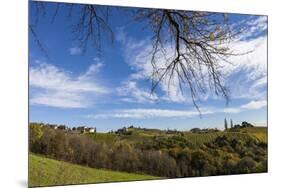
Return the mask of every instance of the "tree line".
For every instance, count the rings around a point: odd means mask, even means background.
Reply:
[[[161,147],[156,147],[158,142],[141,142],[135,145],[124,141],[120,141],[113,144],[108,144],[96,141],[90,136],[86,134],[72,134],[58,129],[54,129],[34,123],[30,125],[30,151],[34,153],[41,154],[51,158],[91,167],[144,174],[148,174],[156,176],[173,178],[180,177],[205,176],[231,174],[267,172],[267,144],[251,140],[246,141],[229,138],[226,136],[220,136],[212,142],[196,147],[191,147],[183,142],[179,139],[175,139],[169,140],[172,144],[161,145]]]

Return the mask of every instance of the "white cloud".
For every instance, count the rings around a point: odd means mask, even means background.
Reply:
[[[80,55],[82,52],[82,48],[76,47],[71,47],[73,48],[69,48],[69,51],[70,55]]]
[[[242,35],[240,35],[240,39],[243,40],[247,39],[249,37],[255,37],[266,31],[268,26],[267,25],[267,16],[253,16],[248,20],[244,21],[243,24],[247,27],[244,30]],[[243,25],[242,26],[243,28]]]
[[[260,36],[260,37],[246,41],[237,41],[230,44],[229,47],[233,52],[233,53],[240,54],[247,53],[243,55],[231,56],[228,60],[232,63],[224,63],[223,67],[223,71],[228,75],[232,73],[235,71],[242,69],[246,69],[251,70],[252,74],[246,75],[244,75],[249,77],[247,78],[254,78],[254,79],[261,74],[263,75],[266,73],[267,67],[267,36]],[[250,69],[255,69],[253,70]]]
[[[246,24],[249,26],[252,33],[252,34],[256,32],[261,32],[267,30],[267,16],[254,16],[257,18],[253,19]]]
[[[123,96],[124,97],[120,100],[127,102],[142,103],[147,102],[151,103],[155,102],[158,98],[156,94],[152,93],[147,90],[143,88],[138,87],[136,82],[132,81],[126,81],[122,83],[121,87],[117,88],[117,93],[119,96]]]
[[[89,80],[88,81],[92,79],[100,70],[103,66],[103,63],[100,62],[99,59],[94,59],[94,61],[95,63],[91,65],[90,66],[86,72],[78,77],[77,79],[81,81],[85,81]]]
[[[73,94],[62,92],[46,91],[44,92],[40,92],[31,97],[30,101],[32,105],[42,105],[55,107],[62,108],[84,108],[88,106],[89,104],[84,98],[79,95],[80,94],[74,93]]]
[[[136,108],[138,109],[124,109],[114,110],[104,113],[100,113],[93,115],[89,115],[85,116],[88,118],[99,119],[116,118],[119,118],[124,119],[122,118],[137,119],[162,118],[188,118],[196,116],[199,116],[199,112],[195,110],[182,110],[162,109],[140,108]],[[251,110],[256,110],[261,108],[267,105],[267,101],[253,101],[251,102],[237,107],[229,108],[231,107],[221,108],[211,108],[213,107],[204,108],[200,109],[200,111],[201,115],[214,114],[221,113],[232,114],[236,114],[244,111]]]
[[[247,109],[259,109],[264,107],[267,106],[267,101],[265,100],[261,100],[259,101],[252,101],[244,105],[242,105],[242,108]]]
[[[267,40],[267,36],[263,36],[247,41],[239,41],[232,44],[232,48],[235,52],[239,53],[246,52],[251,52],[245,55],[229,57],[229,61],[233,64],[225,64],[222,69],[222,71],[226,77],[225,84],[230,88],[231,92],[231,98],[239,98],[254,99],[258,100],[266,98],[267,92]]]
[[[168,102],[185,103],[189,103],[192,101],[190,96],[184,95],[185,93],[182,92],[179,87],[178,83],[178,79],[177,79],[174,77],[170,79],[172,80],[165,79],[164,81],[160,83],[160,86],[162,90],[165,94],[163,95],[161,99],[166,101]]]
[[[249,52],[248,54],[242,55],[232,56],[227,60],[232,63],[221,62],[220,65],[222,66],[221,71],[225,78],[224,82],[229,89],[230,87],[230,98],[235,99],[243,98],[259,100],[265,98],[267,94],[266,85],[267,87],[267,36],[263,34],[257,37],[251,38],[247,40],[244,40],[246,35],[253,35],[255,33],[263,31],[267,29],[267,18],[262,16],[246,22],[250,31],[245,33],[244,34],[243,40],[234,41],[228,46],[232,51],[234,53],[242,53]],[[152,78],[153,70],[151,63],[151,55],[150,53],[152,48],[151,43],[148,39],[138,40],[128,36],[123,29],[118,34],[119,37],[117,37],[123,46],[125,59],[134,72],[128,79],[130,81],[138,82]],[[191,96],[187,89],[184,90],[188,92],[182,93],[179,87],[178,80],[175,75],[168,87],[168,78],[163,80],[159,85],[162,95],[158,94],[158,100],[162,100],[170,102],[187,103],[191,103],[192,101]],[[165,67],[167,62],[165,58],[170,58],[174,56],[173,50],[166,46],[167,57],[162,56],[157,59],[157,65],[159,69]],[[199,100],[203,101],[211,98],[215,99],[219,98],[206,88],[207,93],[199,95]]]
[[[145,80],[152,80],[153,71],[153,67],[151,63],[151,54],[152,48],[151,41],[147,38],[141,40],[137,40],[133,38],[128,36],[124,31],[124,29],[120,29],[117,33],[117,40],[121,43],[123,47],[124,55],[126,61],[130,67],[134,72],[130,75],[125,83],[134,83],[134,86],[137,86],[140,81]],[[183,94],[178,86],[178,79],[171,79],[169,84],[167,84],[168,78],[159,83],[159,87],[164,94],[160,96],[154,94],[153,98],[157,98],[159,100],[163,100],[169,102],[189,102],[192,100],[187,96],[183,96]],[[134,93],[139,93],[138,90],[145,91],[149,94],[141,94],[147,96],[151,93],[146,91],[151,89],[150,86],[146,88],[130,87],[125,86],[128,96]],[[165,68],[167,63],[165,57],[159,57],[157,61],[157,69]],[[169,55],[173,56],[173,50],[171,48],[167,49]],[[145,101],[143,100],[130,100],[130,102],[136,101],[134,102]],[[129,101],[128,98],[125,98],[125,101]],[[124,82],[122,86],[124,88]]]
[[[220,110],[217,111],[217,112],[230,113],[230,114],[235,113],[240,113],[241,112],[241,108],[237,107],[239,108],[233,108],[227,107],[229,108],[224,108]]]
[[[98,72],[102,64],[100,63],[92,64],[87,71],[83,74],[76,76],[74,76],[70,73],[50,64],[38,62],[37,65],[30,68],[30,77],[29,82],[31,89],[31,96],[30,100],[31,104],[36,105],[42,105],[55,107],[68,108],[82,108],[90,106],[94,103],[90,100],[93,96],[97,96],[108,93],[108,89],[102,86],[98,82],[95,78],[96,73]]]
[[[199,115],[198,111],[191,111],[177,110],[159,109],[125,109],[121,110],[116,110],[109,113],[100,114],[92,115],[88,115],[87,117],[96,119],[103,118],[126,118],[139,119],[158,118],[185,118],[195,116],[199,116]],[[202,111],[202,114],[207,114],[212,113],[214,112],[210,111],[205,110],[207,111]]]

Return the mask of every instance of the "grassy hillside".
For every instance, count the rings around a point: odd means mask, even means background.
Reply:
[[[192,145],[197,146],[214,141],[218,136],[227,136],[228,138],[246,141],[253,140],[257,140],[255,141],[267,143],[267,129],[246,128],[245,128],[240,132],[219,132],[213,133],[195,134],[193,133],[185,134],[185,139],[187,139]]]
[[[29,164],[29,186],[44,186],[55,185],[70,184],[95,183],[106,182],[123,181],[142,180],[161,179],[158,177],[153,176],[136,174],[120,172],[113,171],[107,170],[103,170],[85,167],[51,159],[36,155],[30,153]]]
[[[267,172],[267,127],[236,127],[225,130],[209,129],[193,129],[189,131],[165,130],[150,129],[134,127],[124,127],[113,132],[105,133],[93,133],[79,134],[68,131],[58,129],[54,129],[47,126],[37,125],[31,126],[30,152],[44,154],[44,156],[51,156],[54,160],[40,157],[35,155],[31,155],[30,173],[30,185],[50,185],[91,183],[154,179],[158,177],[186,177],[218,175],[256,173]],[[73,161],[78,161],[81,166],[70,164]],[[149,174],[157,177],[143,175],[139,174]],[[135,174],[123,173],[121,172],[131,172]]]
[[[212,142],[219,136],[227,136],[228,138],[246,141],[253,140],[257,140],[255,141],[267,143],[267,127],[253,127],[249,128],[244,128],[233,131],[230,130],[217,132],[200,133],[192,133],[188,131],[182,132],[184,134],[166,134],[165,131],[154,129],[145,129],[131,128],[127,130],[131,133],[129,135],[117,134],[99,133],[93,134],[89,134],[97,141],[112,144],[114,143],[123,142],[134,144],[145,142],[154,142],[156,138],[156,140],[172,140],[176,137],[180,137],[186,141],[189,146],[197,147],[207,143]]]
[[[244,128],[242,131],[242,133],[247,133],[255,137],[260,141],[266,143],[267,143],[268,137],[268,131],[267,127],[254,127],[250,128]]]

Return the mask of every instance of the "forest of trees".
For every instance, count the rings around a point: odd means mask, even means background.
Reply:
[[[240,140],[224,136],[219,136],[212,142],[201,145],[196,147],[192,146],[180,136],[169,139],[161,140],[156,139],[151,142],[140,142],[136,145],[125,141],[112,144],[108,144],[105,142],[97,142],[88,134],[73,134],[59,129],[55,130],[47,126],[43,126],[39,124],[34,123],[30,125],[30,151],[37,154],[41,154],[48,157],[73,163],[91,167],[138,173],[170,178],[181,177],[203,176],[233,174],[248,173],[267,172],[267,144],[253,140]]]

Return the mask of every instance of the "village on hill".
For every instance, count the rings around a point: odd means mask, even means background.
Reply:
[[[88,133],[95,133],[96,131],[96,127],[92,127],[82,126],[73,127],[71,128],[65,125],[49,124],[50,123],[43,124],[45,123],[39,123],[40,126],[44,126],[48,127],[52,129],[58,130],[62,130],[72,133],[81,133],[79,134]],[[29,124],[33,124],[35,123],[31,123]]]

